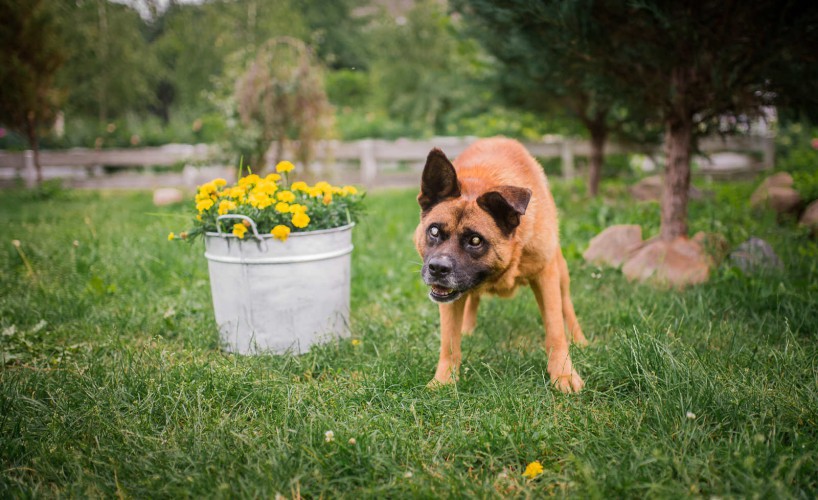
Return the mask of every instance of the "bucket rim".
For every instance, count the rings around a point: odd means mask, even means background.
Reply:
[[[345,225],[332,228],[301,232],[291,232],[288,236],[288,238],[298,237],[302,237],[332,233],[345,231],[353,228],[357,224],[353,222]],[[231,233],[205,232],[206,236],[225,238],[235,238],[244,241]],[[274,238],[273,234],[261,234],[261,238],[265,239]]]

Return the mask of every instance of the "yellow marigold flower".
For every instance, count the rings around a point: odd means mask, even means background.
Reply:
[[[542,465],[539,461],[535,461],[528,464],[523,474],[522,475],[530,479],[533,479],[542,474],[544,469]]]
[[[291,230],[288,226],[282,225],[277,225],[271,230],[271,234],[277,239],[281,240],[282,242],[286,240],[290,234]]]
[[[276,172],[281,173],[289,172],[293,170],[294,166],[291,162],[287,161],[280,161],[276,166]]]
[[[216,187],[222,187],[226,185],[227,183],[227,181],[225,179],[221,178],[217,178],[211,181]]]
[[[290,211],[290,206],[288,203],[284,202],[278,202],[275,206],[276,211],[277,211],[281,213],[289,213]]]
[[[172,241],[175,237],[175,234],[172,232],[170,232],[168,236],[168,241]]]
[[[310,221],[310,217],[305,213],[299,212],[292,215],[292,223],[295,227],[299,228],[303,228],[307,227]]]
[[[262,192],[252,191],[248,197],[248,203],[252,206],[256,208],[263,208],[261,205],[269,200],[269,196],[265,193]],[[269,206],[269,203],[266,205]]]
[[[328,205],[332,203],[333,197],[331,193],[326,193],[323,198],[323,200],[322,200],[324,205]]]
[[[335,195],[339,195],[343,194],[343,190],[342,188],[337,186],[333,186],[331,189],[332,194]]]
[[[344,196],[350,195],[354,195],[358,193],[358,191],[354,186],[348,185],[343,187],[342,191]]]
[[[227,213],[231,210],[237,209],[236,203],[228,200],[224,200],[220,202],[218,209],[218,214],[223,215]]]
[[[241,186],[245,186],[250,184],[254,184],[258,183],[261,179],[260,178],[257,174],[251,174],[239,179],[238,184]]]
[[[238,223],[233,225],[232,234],[233,234],[238,237],[238,238],[243,239],[245,234],[247,231],[247,227],[242,223]]]
[[[199,189],[199,193],[208,195],[217,191],[217,186],[211,181],[200,186]]]
[[[292,184],[290,188],[292,191],[297,191],[308,192],[309,188],[309,187],[306,182],[300,181],[299,181],[292,183]]]
[[[308,207],[304,205],[300,204],[292,204],[289,209],[290,213],[293,213],[306,212]]]
[[[323,193],[332,192],[332,187],[329,183],[324,181],[319,181],[321,182],[316,183],[314,187],[315,188],[321,190]]]
[[[276,194],[278,200],[284,202],[291,203],[295,201],[295,194],[290,191],[281,191]]]
[[[282,177],[278,174],[274,173],[269,173],[265,178],[265,180],[273,182],[278,182],[281,178]]]
[[[262,180],[255,186],[254,191],[263,193],[268,194],[272,194],[274,193],[279,189],[275,182],[270,181],[266,180]]]
[[[225,190],[225,196],[236,199],[241,199],[246,193],[244,186],[235,186]]]
[[[213,200],[209,198],[198,201],[196,204],[196,208],[199,213],[203,212],[211,208],[214,204]]]
[[[202,220],[202,219],[201,215],[197,215],[196,218],[196,220],[201,222]]]
[[[319,197],[323,195],[323,194],[322,190],[314,187],[308,190],[308,195],[311,197]]]
[[[269,197],[265,197],[263,200],[258,203],[257,208],[262,210],[272,205],[275,201],[273,198]]]

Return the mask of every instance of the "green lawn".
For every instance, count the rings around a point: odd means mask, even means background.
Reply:
[[[369,217],[356,228],[352,293],[354,346],[349,340],[317,348],[303,356],[238,357],[219,352],[202,244],[168,243],[167,233],[187,228],[186,207],[153,208],[148,193],[63,192],[42,200],[23,192],[0,192],[0,214],[4,238],[0,250],[0,350],[5,358],[0,374],[0,497],[71,496],[193,497],[358,496],[383,498],[544,496],[613,497],[743,496],[814,498],[818,495],[818,244],[789,222],[752,214],[745,208],[753,186],[742,184],[703,186],[714,195],[691,206],[691,230],[721,231],[735,246],[752,234],[769,240],[786,264],[785,272],[756,278],[723,266],[708,284],[680,293],[629,284],[618,271],[587,266],[580,257],[590,238],[609,223],[641,223],[650,236],[658,227],[658,205],[630,203],[620,183],[603,185],[604,200],[587,201],[578,184],[553,183],[562,218],[562,241],[572,274],[574,304],[591,346],[571,353],[587,385],[580,395],[562,395],[548,386],[541,324],[531,292],[522,290],[513,300],[484,300],[475,336],[465,339],[462,378],[457,386],[432,392],[424,388],[434,371],[438,351],[437,308],[427,299],[410,235],[419,216],[412,191],[383,191],[368,196]],[[545,472],[532,482],[520,476],[527,463],[540,460]],[[325,443],[326,430],[333,430],[336,440]]]

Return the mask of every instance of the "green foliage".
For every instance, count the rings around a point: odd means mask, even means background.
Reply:
[[[794,181],[794,187],[806,202],[818,199],[818,146],[818,128],[805,123],[792,122],[782,124],[776,139],[776,169],[791,173]]]
[[[818,353],[818,245],[791,227],[752,214],[747,204],[752,184],[711,185],[715,198],[691,204],[691,224],[698,229],[722,227],[733,245],[752,233],[770,242],[786,264],[782,273],[760,277],[745,276],[724,265],[708,283],[680,293],[631,284],[617,271],[585,265],[579,255],[599,229],[612,222],[641,222],[650,236],[659,224],[655,204],[631,203],[617,183],[603,183],[602,194],[611,204],[580,197],[578,184],[550,181],[561,213],[561,239],[570,263],[574,304],[592,346],[571,353],[588,385],[583,393],[567,397],[548,387],[542,328],[534,297],[525,290],[512,299],[487,299],[482,303],[476,333],[464,340],[464,369],[457,387],[427,391],[439,350],[438,314],[418,276],[419,261],[410,239],[419,214],[414,190],[382,191],[367,198],[373,215],[354,229],[351,328],[358,345],[344,340],[317,347],[302,356],[240,356],[221,353],[212,309],[206,262],[199,251],[165,241],[168,225],[188,218],[185,206],[154,208],[148,193],[69,192],[57,199],[33,202],[12,191],[0,198],[0,214],[32,266],[32,276],[8,239],[0,250],[0,352],[7,353],[0,370],[0,494],[4,497],[81,496],[184,497],[195,496],[256,497],[405,497],[684,497],[689,496],[811,498],[817,493],[818,401],[814,362]],[[520,477],[527,463],[541,461],[545,472],[533,482]],[[325,442],[327,430],[334,431],[335,441]]]

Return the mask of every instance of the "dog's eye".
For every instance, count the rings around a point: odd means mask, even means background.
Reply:
[[[482,238],[478,236],[474,235],[476,236],[472,236],[469,240],[469,244],[472,246],[476,247],[481,245],[482,243]]]
[[[440,234],[440,229],[436,226],[431,226],[428,231],[431,236],[434,237],[438,237]]]

